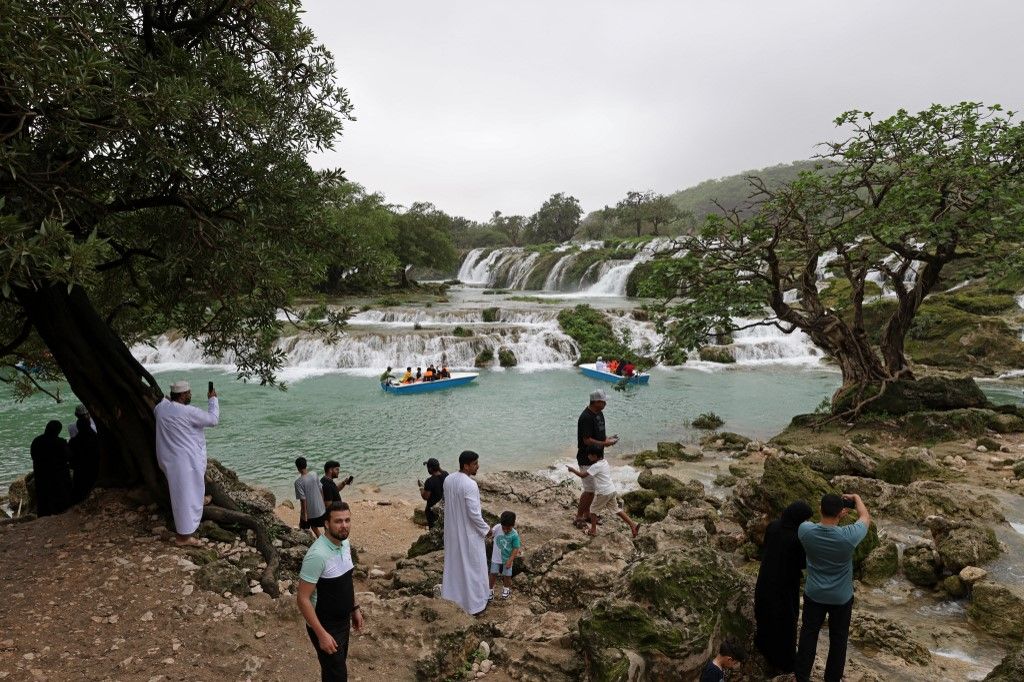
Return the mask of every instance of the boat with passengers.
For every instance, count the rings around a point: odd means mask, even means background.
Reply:
[[[583,363],[578,366],[581,372],[588,377],[614,383],[618,383],[625,381],[630,384],[644,385],[648,384],[650,378],[649,374],[641,372],[628,377],[610,372],[605,369],[597,369],[596,363]]]
[[[400,383],[396,380],[382,381],[380,386],[385,392],[405,395],[431,392],[468,385],[480,375],[475,372],[452,372],[448,378],[425,381],[418,381],[410,383]]]

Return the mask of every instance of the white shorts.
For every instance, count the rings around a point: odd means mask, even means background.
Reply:
[[[584,493],[595,493],[595,483],[593,477],[589,476],[581,478],[582,487]],[[581,465],[577,468],[582,472],[587,472],[591,465]]]
[[[618,496],[615,492],[610,494],[596,494],[590,508],[591,514],[600,514],[604,512],[614,514],[618,512],[620,508]]]

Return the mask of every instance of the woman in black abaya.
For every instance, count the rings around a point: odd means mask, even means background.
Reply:
[[[785,509],[779,519],[770,523],[766,530],[761,563],[755,590],[755,615],[756,625],[755,644],[770,665],[777,669],[778,673],[790,673],[794,671],[800,598],[801,575],[805,565],[805,554],[797,535],[797,529],[801,523],[810,519],[813,513],[809,505],[803,501],[797,501]]]

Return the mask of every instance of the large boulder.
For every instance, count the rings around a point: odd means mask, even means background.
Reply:
[[[929,650],[914,638],[906,627],[894,621],[858,610],[855,610],[852,616],[848,638],[865,649],[882,652],[913,664],[924,666],[930,664],[931,658]]]
[[[635,551],[627,531],[602,532],[596,537],[578,540],[554,539],[543,543],[528,554],[525,560],[525,571],[530,575],[530,585],[534,595],[547,603],[559,608],[582,608],[610,593],[620,581],[623,572],[634,557]]]
[[[623,504],[626,511],[631,517],[642,517],[648,505],[656,500],[660,499],[654,490],[640,489],[630,491],[622,496]]]
[[[248,579],[244,571],[226,560],[220,559],[201,566],[194,574],[194,581],[200,588],[219,594],[227,592],[240,596],[248,594]]]
[[[891,540],[884,540],[867,555],[861,568],[861,581],[868,585],[878,588],[899,572],[899,565],[898,546]]]
[[[967,611],[968,617],[976,626],[992,635],[1020,640],[1024,638],[1024,588],[983,581],[972,586],[971,599]]]
[[[595,603],[579,622],[580,639],[590,679],[624,681],[631,679],[629,671],[643,670],[647,679],[693,679],[711,656],[721,637],[731,634],[745,641],[751,632],[750,615],[743,610],[749,600],[749,586],[728,562],[708,546],[701,545],[670,550],[641,560],[628,572],[626,584],[612,596]]]
[[[692,481],[684,482],[668,474],[656,473],[646,468],[638,477],[638,483],[640,487],[655,492],[659,497],[668,498],[680,501],[691,502],[703,499],[705,493],[703,485],[698,481]]]
[[[686,444],[675,442],[658,442],[656,447],[657,457],[664,459],[683,461],[697,461],[703,458],[703,454],[699,447],[691,444]]]
[[[942,479],[943,471],[936,465],[919,456],[904,456],[885,458],[877,464],[876,473],[877,478],[891,484],[908,485],[914,481]]]
[[[992,528],[968,522],[952,522],[942,517],[933,517],[926,518],[926,523],[931,530],[939,558],[946,571],[957,574],[966,566],[978,566],[995,558],[1001,553],[1002,549]]]
[[[864,413],[885,413],[891,415],[901,415],[912,412],[935,410],[940,411],[967,408],[982,408],[988,404],[987,398],[972,378],[923,377],[917,380],[901,380],[888,384],[881,396],[863,407]],[[833,400],[833,412],[838,413],[852,408],[866,397],[878,395],[880,385],[858,386],[839,391]]]
[[[966,488],[951,484],[934,481],[917,481],[905,486],[889,484],[883,481],[850,476],[838,476],[832,479],[832,484],[845,493],[857,493],[862,497],[870,511],[874,514],[897,518],[916,524],[921,522],[931,514],[966,520],[1004,520],[996,499],[990,495],[976,493]]]

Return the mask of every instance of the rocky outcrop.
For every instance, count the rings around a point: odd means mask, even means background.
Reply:
[[[955,522],[939,516],[931,516],[925,519],[925,524],[931,530],[937,553],[946,572],[957,574],[966,566],[977,566],[995,558],[1003,551],[994,532],[991,528],[968,522]]]
[[[750,598],[747,585],[727,561],[708,546],[698,545],[670,550],[641,560],[626,574],[626,585],[610,596],[597,602],[579,621],[579,631],[589,679],[612,680],[647,679],[693,679],[711,655],[720,636],[733,633],[745,640],[752,626],[744,609]]]
[[[971,602],[967,610],[968,616],[972,623],[984,631],[996,636],[1019,640],[1024,639],[1024,588],[983,581],[974,585],[971,590]]]
[[[849,634],[850,641],[858,643],[868,650],[880,652],[916,665],[927,665],[931,659],[931,655],[927,648],[914,639],[910,631],[902,625],[891,620],[856,610],[852,616]]]
[[[228,592],[235,595],[245,595],[249,593],[249,584],[245,571],[241,569],[224,559],[220,559],[201,566],[194,574],[194,581],[201,588],[219,594]]]
[[[981,408],[988,404],[987,398],[971,377],[955,379],[939,377],[923,377],[917,380],[900,380],[889,384],[881,396],[864,407],[864,412],[896,415],[929,410],[949,410],[965,408]],[[838,413],[850,409],[866,397],[878,395],[878,386],[863,387],[857,386],[851,389],[838,392],[833,401],[833,412]]]
[[[857,493],[861,496],[872,513],[896,518],[917,524],[930,515],[937,515],[964,520],[1004,521],[1004,517],[1000,511],[996,499],[989,495],[976,493],[961,486],[933,481],[917,481],[908,485],[892,485],[883,481],[849,476],[839,476],[832,479],[832,484],[846,493]]]
[[[662,498],[668,498],[679,501],[690,502],[703,499],[705,493],[703,485],[698,481],[692,481],[684,482],[668,474],[655,473],[646,468],[638,477],[638,483],[640,487],[652,491]]]
[[[586,541],[556,539],[544,543],[529,553],[526,565],[534,594],[545,602],[559,608],[583,608],[614,590],[635,552],[633,545],[627,533],[603,533]]]
[[[1024,647],[1010,653],[984,678],[983,682],[1019,682],[1024,679]]]

